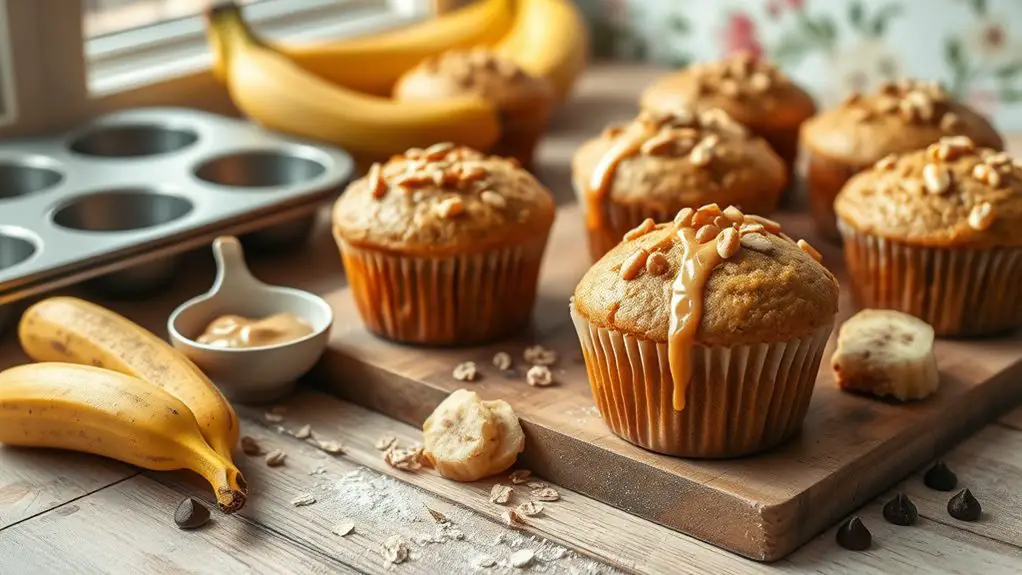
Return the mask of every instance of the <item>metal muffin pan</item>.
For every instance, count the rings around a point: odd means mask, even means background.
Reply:
[[[351,177],[355,164],[346,152],[270,133],[247,122],[186,109],[148,107],[106,115],[59,136],[0,143],[0,303],[0,328],[8,303],[20,298],[17,293],[71,274],[86,274],[89,269],[104,269],[106,274],[91,281],[108,292],[138,294],[161,286],[173,276],[179,252],[172,247],[186,239],[232,226],[265,221],[266,226],[243,237],[249,247],[270,249],[294,245],[306,238],[314,220],[316,207],[338,192]],[[118,266],[117,261],[155,250],[165,254],[158,258],[136,259],[133,267]]]

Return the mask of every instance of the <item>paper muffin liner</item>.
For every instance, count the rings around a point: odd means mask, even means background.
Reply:
[[[684,457],[719,458],[742,456],[766,450],[788,439],[799,429],[808,409],[823,352],[833,327],[832,322],[802,337],[782,342],[726,347],[695,346],[692,351],[693,375],[688,383],[685,409],[678,411],[673,408],[674,385],[668,359],[668,345],[639,338],[592,324],[572,307],[571,313],[580,341],[594,400],[605,422],[613,432],[630,442],[655,452]]]
[[[914,315],[932,325],[937,335],[945,336],[972,336],[993,334],[1022,326],[1022,248],[1000,248],[984,250],[961,250],[908,245],[858,231],[841,220],[838,225],[844,240],[845,259],[851,280],[853,295],[861,307],[893,309]]]
[[[604,207],[604,217],[601,227],[594,229],[586,226],[588,246],[592,261],[596,261],[618,244],[626,233],[640,224],[647,218],[651,218],[658,223],[670,222],[686,204],[674,206],[631,204],[620,204],[607,200]],[[773,202],[752,202],[742,210],[751,214],[767,214],[773,210]],[[577,199],[583,207],[587,206],[586,187],[576,179],[573,183]],[[694,209],[698,208],[702,205],[688,205]],[[587,217],[585,210],[583,210],[583,217]]]
[[[529,322],[536,296],[538,275],[548,235],[543,234],[523,244],[481,253],[435,258],[410,256],[357,247],[345,241],[335,230],[334,236],[340,249],[349,284],[363,322],[369,330],[383,337],[400,342],[438,345],[478,343],[503,337],[521,328]]]
[[[837,219],[834,207],[836,197],[848,180],[864,169],[864,167],[840,161],[807,151],[807,162],[805,182],[810,205],[810,209],[817,231],[826,238],[834,242],[840,241],[841,237],[837,228]]]

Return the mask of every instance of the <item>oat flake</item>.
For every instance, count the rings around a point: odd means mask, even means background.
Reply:
[[[294,437],[298,439],[306,439],[310,437],[312,433],[311,425],[306,424],[294,432]]]
[[[384,435],[376,441],[375,446],[376,450],[384,451],[390,448],[397,440],[393,435]]]
[[[512,553],[509,559],[510,565],[517,568],[522,568],[528,566],[533,561],[535,554],[532,550],[524,549]]]
[[[267,454],[265,457],[265,462],[267,466],[276,467],[284,465],[286,460],[287,454],[277,448]]]
[[[406,543],[402,537],[398,535],[393,535],[382,544],[381,553],[386,563],[399,564],[404,562],[408,557],[408,548]]]
[[[510,481],[514,484],[521,484],[526,483],[528,479],[531,475],[531,471],[526,469],[520,469],[512,472],[509,476]]]
[[[333,527],[332,531],[333,533],[342,537],[346,536],[353,532],[355,525],[353,522],[348,521],[337,524]]]
[[[532,496],[541,501],[553,502],[559,500],[560,496],[558,492],[552,488],[548,487],[536,490],[531,493]]]
[[[534,501],[527,501],[514,508],[518,514],[529,517],[538,515],[542,513],[545,507],[541,503]]]
[[[316,498],[310,494],[302,494],[297,496],[291,500],[291,504],[296,507],[308,506],[316,503]]]
[[[503,505],[509,502],[513,492],[512,487],[498,483],[493,486],[490,493],[490,502]]]

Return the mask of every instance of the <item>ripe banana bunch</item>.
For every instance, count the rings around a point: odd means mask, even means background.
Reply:
[[[187,358],[168,344],[142,327],[111,311],[83,300],[67,297],[54,297],[42,301],[29,308],[22,317],[18,332],[22,348],[29,357],[38,362],[64,362],[106,368],[154,384],[185,404],[194,416],[203,438],[223,458],[230,462],[239,434],[239,423],[233,408],[211,381]]]
[[[939,385],[939,374],[934,353],[934,330],[929,324],[911,315],[891,310],[865,309],[848,319],[840,328],[837,348],[832,357],[832,367],[839,386],[843,389],[881,396],[892,396],[902,401],[923,398],[935,393]]]
[[[237,511],[246,502],[246,484],[240,472],[231,461],[212,450],[203,438],[191,412],[185,404],[158,387],[142,380],[97,367],[60,363],[43,363],[20,366],[0,372],[0,443],[21,446],[55,448],[87,452],[112,458],[147,469],[162,470],[190,469],[205,478],[213,487],[219,507],[226,513]]]
[[[362,162],[380,160],[412,147],[426,147],[438,142],[449,141],[479,149],[489,149],[500,135],[500,128],[497,110],[492,104],[480,98],[468,97],[432,102],[400,102],[363,93],[330,82],[313,74],[254,36],[242,19],[237,6],[223,5],[210,10],[208,33],[220,62],[224,79],[235,105],[249,117],[269,128],[335,144],[346,149]]]

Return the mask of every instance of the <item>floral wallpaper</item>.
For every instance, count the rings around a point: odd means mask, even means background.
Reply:
[[[717,58],[736,51],[746,50],[772,58],[797,80],[812,91],[825,106],[839,100],[850,90],[867,90],[881,81],[906,76],[938,80],[956,95],[991,116],[1002,130],[1022,130],[1022,0],[715,0],[578,0],[592,21],[595,50],[599,56],[654,61],[680,67],[696,60]]]

